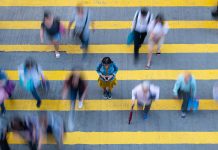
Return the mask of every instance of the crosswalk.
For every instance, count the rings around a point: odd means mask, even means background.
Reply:
[[[154,149],[166,150],[173,149],[183,150],[204,149],[217,149],[218,141],[218,121],[217,115],[218,106],[217,102],[212,99],[212,87],[218,78],[218,71],[217,67],[218,59],[218,48],[217,33],[218,23],[210,18],[208,14],[213,7],[217,4],[217,0],[107,0],[0,0],[0,67],[5,69],[10,79],[14,80],[17,84],[13,100],[6,100],[5,105],[8,111],[6,115],[10,116],[17,113],[33,113],[41,111],[53,111],[58,113],[66,120],[70,105],[70,100],[61,100],[60,96],[64,81],[69,74],[71,69],[83,63],[84,67],[80,71],[89,83],[89,90],[87,99],[82,109],[77,109],[78,103],[76,103],[76,127],[75,132],[66,132],[64,140],[64,149],[70,149],[99,150],[104,149],[111,150]],[[91,43],[87,60],[80,60],[82,52],[78,43],[73,43],[72,40],[65,37],[60,48],[62,54],[60,59],[56,59],[48,52],[53,52],[53,47],[50,45],[41,45],[39,42],[39,31],[43,10],[52,9],[54,13],[62,17],[63,22],[66,27],[70,19],[71,11],[78,3],[82,3],[98,14],[93,14],[96,32],[91,34]],[[141,56],[139,64],[135,66],[133,63],[133,46],[126,46],[126,37],[131,27],[131,23],[134,13],[137,7],[149,7],[150,11],[160,12],[164,12],[165,16],[168,21],[170,29],[169,33],[166,38],[166,42],[162,48],[162,55],[154,58],[151,70],[144,70],[144,66],[146,61],[147,44],[143,45],[140,50]],[[19,85],[17,68],[24,60],[28,56],[34,57],[43,68],[45,76],[51,83],[51,90],[48,95],[44,95],[41,108],[36,108],[36,102],[29,94],[25,93]],[[181,101],[172,99],[172,91],[173,85],[179,74],[186,70],[189,71],[194,75],[197,80],[198,87],[197,91],[200,103],[199,108],[199,112],[192,114],[185,119],[181,119],[178,113],[181,106]],[[133,124],[127,125],[128,117],[131,106],[131,89],[143,80],[150,80],[160,86],[160,100],[154,102],[151,109],[151,115],[145,122],[137,112],[133,117]],[[119,69],[117,76],[118,82],[118,86],[114,90],[113,100],[107,100],[103,99],[101,90],[97,85],[98,76],[95,70],[102,57],[109,55],[117,65]],[[11,132],[8,135],[8,140],[14,149],[25,149],[24,142],[21,137]],[[53,145],[55,143],[53,138],[43,139],[47,149],[54,149]],[[137,106],[133,109],[137,110]]]

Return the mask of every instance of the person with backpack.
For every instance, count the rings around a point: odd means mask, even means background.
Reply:
[[[28,58],[25,62],[25,63],[20,65],[18,69],[20,83],[22,87],[24,87],[27,91],[31,93],[33,97],[37,100],[37,102],[36,106],[39,107],[41,106],[41,99],[37,91],[37,89],[41,84],[43,87],[47,86],[47,81],[46,81],[43,73],[41,68],[33,58]]]
[[[196,81],[195,79],[190,72],[185,72],[184,74],[180,75],[176,82],[174,86],[173,92],[176,99],[183,99],[183,101],[181,109],[182,113],[181,112],[181,117],[184,118],[186,117],[186,113],[188,108],[189,100],[191,98],[195,98],[196,96],[196,89],[197,91]]]
[[[66,99],[69,93],[70,97],[70,98],[73,104],[72,103],[73,108],[75,106],[75,102],[78,94],[79,96],[79,103],[78,107],[81,108],[83,107],[83,101],[85,98],[87,94],[87,83],[83,78],[81,74],[81,73],[76,72],[72,72],[66,81],[65,81],[62,95],[62,99]]]
[[[134,55],[135,61],[137,61],[139,57],[139,50],[141,46],[143,43],[148,31],[148,26],[153,19],[153,15],[146,9],[148,8],[141,8],[141,10],[137,10],[134,17],[132,25],[132,29],[131,29],[134,33]]]
[[[132,110],[135,104],[135,100],[137,100],[138,109],[143,109],[144,106],[143,116],[145,120],[147,119],[153,100],[155,100],[159,99],[160,89],[159,87],[153,84],[152,84],[148,81],[143,81],[143,82],[136,86],[132,91]]]
[[[56,58],[58,58],[60,57],[59,48],[60,43],[62,34],[65,34],[65,30],[64,26],[56,16],[56,18],[50,13],[52,12],[47,11],[43,13],[45,14],[44,15],[43,22],[41,23],[40,36],[41,43],[44,43],[44,32],[46,32],[49,38],[49,39],[54,46],[55,50],[55,54]]]
[[[118,67],[116,65],[111,59],[110,57],[104,57],[99,65],[98,64],[97,70],[96,70],[99,76],[98,82],[100,87],[103,89],[103,94],[105,98],[110,99],[112,98],[112,91],[113,87],[117,84],[116,75],[118,71]]]
[[[84,50],[84,55],[86,54],[88,49],[89,41],[90,30],[89,29],[91,23],[92,27],[92,28],[94,32],[94,24],[91,20],[90,10],[88,8],[84,8],[82,5],[78,5],[76,8],[76,10],[73,15],[73,17],[68,26],[68,33],[70,33],[71,27],[74,22],[75,22],[75,27],[73,31],[73,37],[78,38],[79,38],[81,42],[81,46],[80,48]]]
[[[160,14],[158,14],[154,21],[152,21],[148,28],[150,36],[149,35],[148,48],[147,63],[145,68],[148,69],[150,69],[152,56],[155,45],[157,45],[157,50],[156,54],[159,55],[161,54],[160,48],[164,42],[165,37],[169,29],[168,24],[164,19],[162,15]]]

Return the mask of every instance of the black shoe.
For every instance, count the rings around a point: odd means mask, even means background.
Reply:
[[[103,96],[106,100],[108,97],[107,91],[104,91]]]
[[[37,101],[37,104],[36,105],[38,109],[41,105],[41,101]]]
[[[108,99],[112,99],[112,94],[109,90],[107,93]]]

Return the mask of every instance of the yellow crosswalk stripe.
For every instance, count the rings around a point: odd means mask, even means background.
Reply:
[[[113,144],[218,144],[218,132],[67,132],[66,134],[65,132],[64,144],[72,145],[77,144],[88,144],[92,145]],[[8,134],[8,140],[9,144],[24,144],[25,142],[18,136],[11,132],[11,133]],[[50,138],[48,140],[44,139],[44,143],[49,144],[54,144],[54,139]]]
[[[72,108],[70,106],[71,101],[69,100],[43,100],[42,103],[41,107],[39,108],[36,107],[36,100],[25,100],[17,99],[15,100],[7,100],[5,101],[5,105],[7,110],[18,111],[40,111],[44,110],[49,111],[68,111]],[[123,111],[130,110],[132,104],[130,98],[129,100],[125,99],[114,99],[110,101],[106,100],[85,100],[84,102],[84,106],[82,109],[78,109],[78,103],[76,103],[76,110],[79,111]],[[157,100],[153,102],[151,109],[152,110],[180,110],[182,101],[181,100],[165,99],[160,99],[162,100]],[[203,99],[199,101],[199,110],[218,110],[218,104],[215,100]],[[135,105],[135,110],[137,110],[137,105]]]
[[[118,80],[175,80],[177,79],[179,74],[183,73],[185,71],[179,70],[119,70],[116,77],[117,77]],[[218,70],[186,70],[191,72],[197,80],[217,80],[218,78]],[[70,71],[62,71],[58,70],[60,71],[44,71],[45,76],[49,79],[47,80],[65,80],[68,75],[69,75]],[[86,80],[97,80],[98,78],[98,73],[97,75],[96,71],[80,71],[84,76]],[[6,71],[8,75],[11,80],[18,80],[18,73],[19,72],[10,70]]]
[[[135,1],[129,0],[82,0],[53,0],[52,2],[49,0],[33,0],[35,1],[27,0],[1,0],[0,2],[0,6],[75,6],[79,3],[83,3],[84,6],[95,7],[132,7],[151,6],[156,7],[158,6],[163,7],[167,7],[178,6],[176,7],[183,6],[209,6],[215,6],[217,2],[217,0],[157,0],[159,1],[149,0],[146,1],[142,0],[133,0]]]
[[[163,53],[176,53],[174,54],[181,53],[217,53],[218,51],[218,44],[164,44],[161,49],[162,54]],[[128,46],[124,44],[105,44],[103,45],[91,45],[90,44],[88,53],[93,54],[132,54],[133,52],[133,45],[129,46]],[[54,50],[53,46],[49,45],[0,45],[0,51],[7,52],[53,52]],[[61,45],[60,47],[60,51],[65,52],[71,54],[81,54],[82,52],[79,45]],[[141,46],[140,53],[147,53],[147,45]]]
[[[218,29],[218,25],[217,21],[184,21],[177,20],[173,21],[168,21],[169,27],[172,29]],[[40,29],[41,21],[0,21],[0,29],[10,29],[8,30],[15,29],[20,29],[18,30],[27,29]],[[95,21],[95,29],[105,29],[103,30],[110,29],[116,30],[125,29],[130,29],[131,27],[132,22],[130,21]],[[67,27],[69,22],[67,21],[63,21],[63,22],[66,28]],[[73,25],[72,29],[74,27]]]

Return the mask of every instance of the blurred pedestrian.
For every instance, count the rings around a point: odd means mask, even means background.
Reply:
[[[149,23],[153,20],[153,15],[146,9],[148,8],[141,8],[141,10],[137,10],[134,17],[132,25],[132,32],[134,32],[134,55],[135,61],[137,61],[139,56],[139,50],[141,46],[143,43],[148,31],[148,27]]]
[[[166,22],[161,14],[158,14],[154,21],[153,20],[149,26],[149,35],[150,33],[148,44],[148,51],[147,60],[146,69],[150,69],[152,56],[153,50],[155,46],[156,44],[157,46],[157,50],[156,54],[159,55],[161,54],[160,48],[164,42],[165,36],[167,33],[169,29],[168,27],[168,23]]]
[[[76,8],[76,10],[73,15],[72,19],[69,24],[68,29],[69,34],[70,32],[70,30],[73,23],[75,22],[75,27],[73,31],[73,36],[80,39],[81,43],[81,47],[80,48],[84,50],[84,55],[86,55],[88,49],[89,41],[90,30],[89,29],[91,23],[92,27],[92,28],[94,32],[94,22],[91,21],[91,19],[90,10],[88,8],[84,8],[82,5],[78,5]]]
[[[148,114],[150,110],[153,100],[155,100],[159,99],[160,88],[157,86],[147,81],[143,81],[143,82],[136,86],[132,91],[132,108],[133,108],[135,104],[135,100],[137,100],[138,109],[141,109],[141,111],[144,107],[143,113],[144,111],[143,116],[146,121]]]
[[[44,31],[46,32],[49,38],[49,39],[54,46],[55,50],[55,54],[56,58],[59,58],[60,56],[59,50],[59,46],[61,39],[62,33],[63,35],[65,31],[64,26],[57,17],[55,17],[50,13],[52,12],[47,11],[43,13],[45,14],[44,15],[43,22],[41,24],[40,37],[41,43],[44,43]]]
[[[78,94],[79,96],[79,103],[78,107],[81,108],[83,107],[83,101],[85,98],[87,94],[87,83],[82,76],[81,73],[76,72],[72,72],[68,78],[65,82],[62,95],[62,98],[65,99],[67,98],[68,94],[70,95],[70,99],[72,102],[72,106],[74,110],[75,102]]]
[[[41,68],[33,58],[28,58],[25,62],[25,63],[19,66],[18,70],[19,74],[19,78],[21,86],[25,88],[28,92],[30,92],[37,101],[36,107],[40,107],[41,103],[41,99],[37,91],[37,89],[41,84],[44,88],[46,85],[47,81],[46,81]]]
[[[2,71],[0,71],[0,99],[1,113],[4,114],[5,114],[6,111],[4,103],[5,100],[8,99],[9,95],[5,89],[5,88],[7,84],[7,78],[6,74]]]
[[[98,66],[97,68],[97,72],[99,76],[98,82],[100,87],[103,89],[103,94],[105,98],[110,99],[112,98],[112,91],[113,87],[117,84],[116,75],[118,71],[118,67],[116,65],[111,59],[110,57],[104,57],[101,62]]]
[[[53,112],[48,112],[41,114],[40,119],[40,131],[41,135],[39,141],[39,149],[41,149],[42,145],[43,138],[44,139],[48,137],[48,134],[52,134],[53,135],[55,139],[57,144],[57,148],[58,150],[62,150],[63,141],[64,135],[64,122],[62,118],[60,116]]]
[[[196,81],[195,79],[190,72],[185,72],[184,74],[180,75],[176,82],[174,86],[173,92],[176,99],[183,99],[183,101],[181,110],[182,112],[181,117],[184,118],[186,117],[186,113],[188,108],[189,99],[191,98],[195,98],[196,96]]]
[[[2,117],[0,119],[0,149],[3,150],[10,150],[10,149],[7,139],[7,134],[9,130],[8,125],[8,120],[6,118]]]
[[[38,145],[39,141],[40,133],[39,119],[37,115],[27,115],[23,117],[17,116],[13,117],[11,121],[10,128],[11,126],[12,131],[17,133],[28,143],[30,150],[38,150]]]
[[[214,17],[218,17],[218,2],[216,8],[216,9],[211,12],[212,16]]]

